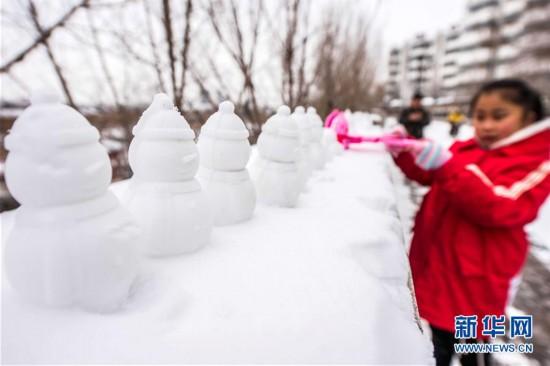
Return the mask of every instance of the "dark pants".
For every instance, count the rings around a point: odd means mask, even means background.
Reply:
[[[432,333],[432,341],[434,345],[434,356],[436,360],[436,366],[449,366],[454,354],[454,343],[460,343],[460,341],[454,337],[454,333],[442,330],[431,325],[430,326]],[[487,366],[491,365],[491,358],[489,353],[479,354],[470,353],[468,354],[460,354],[459,358],[461,366]],[[466,343],[475,343],[477,340],[469,339]]]
[[[419,122],[418,123],[412,122],[408,122],[404,124],[404,126],[408,134],[418,139],[419,139],[423,138],[423,134],[424,124],[423,124]]]
[[[459,130],[461,125],[457,123],[451,123],[450,135],[454,137],[457,136]]]

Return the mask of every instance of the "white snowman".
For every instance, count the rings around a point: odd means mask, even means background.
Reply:
[[[6,276],[14,290],[30,301],[43,305],[60,307],[74,305],[93,312],[105,312],[115,310],[125,302],[138,270],[139,229],[131,216],[108,189],[111,179],[112,170],[107,152],[99,142],[99,132],[79,113],[69,106],[47,100],[36,100],[18,117],[4,143],[8,152],[5,169],[7,186],[13,196],[21,205],[15,213],[14,225],[6,240],[4,256]]]
[[[303,106],[297,106],[291,116],[294,120],[297,123],[300,135],[300,148],[299,167],[302,177],[302,186],[304,190],[306,189],[308,180],[312,174],[314,169],[310,141],[311,141],[310,134],[311,127]]]
[[[310,122],[311,127],[310,130],[310,144],[312,152],[313,162],[314,167],[319,170],[323,168],[325,164],[326,160],[326,152],[322,144],[323,130],[323,123],[321,119],[317,113],[315,108],[310,106],[307,110],[307,116]]]
[[[328,156],[328,161],[332,160],[336,156],[342,154],[344,150],[342,145],[338,141],[336,132],[333,127],[324,127],[323,130],[322,144],[327,152]]]
[[[171,256],[195,251],[209,242],[212,226],[212,214],[208,199],[195,177],[199,164],[198,150],[194,141],[195,135],[184,118],[174,107],[162,109],[149,116],[142,128],[134,129],[135,138],[132,142],[135,148],[130,151],[130,162],[133,173],[127,191],[123,197],[123,202],[136,218],[142,228],[145,253],[151,256]]]
[[[251,176],[257,191],[259,201],[269,205],[283,207],[295,207],[302,188],[302,182],[299,168],[300,146],[300,134],[297,123],[290,116],[290,108],[286,106],[280,106],[276,114],[269,118],[262,127],[262,131],[257,142],[258,156],[252,163],[250,168]]]
[[[256,202],[256,194],[246,166],[250,157],[251,149],[248,139],[249,133],[243,122],[234,112],[234,107],[231,102],[225,101],[220,104],[217,112],[210,116],[202,128],[197,144],[201,158],[198,178],[209,197],[213,208],[214,224],[218,226],[232,224],[248,220],[252,217]]]

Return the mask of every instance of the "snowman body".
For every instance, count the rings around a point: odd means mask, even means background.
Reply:
[[[343,146],[338,142],[337,135],[335,129],[331,127],[323,127],[323,134],[322,143],[326,151],[328,151],[329,161],[336,156],[342,154],[344,150]]]
[[[301,146],[299,129],[296,123],[290,116],[290,109],[285,106],[281,106],[275,115],[269,118],[263,126],[257,144],[258,156],[252,163],[250,168],[252,179],[256,188],[259,201],[267,205],[283,207],[295,207],[302,188],[303,181],[299,167],[300,148]]]
[[[307,111],[307,116],[310,122],[310,143],[312,154],[313,165],[315,169],[323,169],[326,161],[326,155],[325,150],[322,144],[323,130],[323,122],[317,114],[315,108],[309,107]]]
[[[145,126],[134,133],[135,148],[132,152],[131,167],[134,173],[129,183],[128,189],[123,198],[123,202],[136,218],[141,227],[144,241],[144,252],[151,256],[166,256],[177,255],[195,251],[206,244],[209,240],[212,227],[212,218],[211,209],[207,198],[195,176],[198,169],[199,161],[197,148],[193,140],[195,135],[185,120],[174,108],[159,111],[149,118]]]
[[[299,129],[300,143],[300,150],[298,164],[301,176],[302,186],[305,191],[306,188],[308,179],[309,179],[314,169],[310,141],[311,141],[310,134],[310,124],[304,109],[302,106],[298,106],[292,114],[291,116],[295,121]]]
[[[248,139],[249,133],[241,119],[233,113],[235,107],[229,102],[222,102],[219,107],[219,111],[210,116],[202,128],[197,145],[201,156],[199,171],[197,176],[210,200],[214,219],[214,224],[219,226],[233,224],[247,220],[252,217],[256,202],[256,193],[246,166],[250,157],[251,150]]]
[[[6,182],[11,193],[22,206],[15,213],[14,225],[6,240],[5,253],[5,271],[11,286],[24,298],[35,303],[50,306],[65,306],[74,305],[89,311],[102,312],[115,310],[125,301],[138,270],[139,230],[131,216],[108,189],[111,179],[111,168],[107,152],[98,142],[99,134],[78,112],[67,106],[56,103],[38,103],[32,105],[16,120],[10,133],[6,138],[6,148],[10,151],[6,160]]]

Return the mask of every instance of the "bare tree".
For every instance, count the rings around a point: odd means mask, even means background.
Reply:
[[[251,104],[251,109],[245,107],[243,111],[247,116],[249,120],[258,123],[262,120],[256,96],[256,87],[253,78],[255,55],[256,50],[258,46],[258,41],[260,26],[263,16],[264,6],[262,0],[249,4],[249,19],[251,28],[249,31],[251,35],[248,53],[245,49],[245,42],[243,34],[245,31],[239,16],[239,9],[236,4],[235,0],[229,0],[229,10],[223,1],[210,0],[208,4],[207,11],[211,25],[218,40],[224,49],[228,52],[232,59],[236,64],[242,75],[243,79],[243,87],[239,96],[239,105],[246,94]],[[223,28],[226,21],[228,30]],[[227,35],[233,36],[233,40],[230,40]],[[227,17],[220,18],[221,15],[226,15],[229,13]]]
[[[184,97],[184,92],[186,84],[186,74],[188,70],[189,62],[189,51],[191,43],[191,17],[193,9],[193,4],[191,0],[187,0],[184,19],[185,19],[185,25],[183,35],[183,45],[181,51],[181,61],[182,65],[181,70],[180,82],[175,99],[175,104],[182,109],[183,109],[182,101]]]
[[[17,54],[17,55],[0,67],[0,73],[7,73],[13,65],[24,60],[25,57],[33,50],[37,47],[45,42],[47,42],[56,29],[63,27],[67,22],[80,8],[85,7],[89,5],[89,0],[82,0],[71,8],[51,26],[46,28],[41,28],[38,38],[35,39],[32,44],[28,46]]]
[[[152,16],[152,11],[149,6],[148,0],[143,0],[142,2],[145,12],[147,33],[149,42],[153,56],[154,60],[152,64],[156,74],[160,90],[161,92],[166,92],[166,88],[164,82],[161,63],[157,43],[154,36]]]
[[[73,97],[62,69],[59,63],[54,54],[49,42],[49,36],[46,35],[46,30],[41,25],[39,19],[39,15],[33,0],[28,0],[29,12],[30,15],[35,28],[39,35],[39,42],[44,45],[48,56],[60,83],[62,87],[64,93],[69,105],[76,109],[78,109],[74,101]]]
[[[302,38],[300,43],[301,55],[298,68],[298,87],[296,100],[297,104],[306,104],[308,100],[309,91],[313,83],[314,79],[313,77],[309,78],[310,79],[306,78],[306,63],[307,59],[308,43],[311,36],[309,32],[309,27],[310,1],[306,0],[306,8],[304,14],[303,24],[305,29],[305,33]]]
[[[109,69],[104,50],[101,46],[100,41],[97,30],[94,23],[93,17],[89,8],[88,8],[86,12],[87,19],[92,37],[93,41],[94,48],[97,54],[100,64],[103,73],[108,87],[110,89],[116,108],[120,111],[122,110],[122,106],[120,98],[115,84],[113,78]]]
[[[171,0],[162,0],[162,22],[165,33],[165,39],[167,46],[167,52],[170,68],[170,74],[171,86],[174,103],[178,108],[183,109],[183,100],[186,81],[186,74],[188,70],[189,62],[189,51],[191,43],[191,17],[193,9],[193,0],[188,0],[185,2],[184,27],[182,38],[183,38],[183,44],[179,53],[181,61],[180,74],[179,81],[177,75],[177,65],[178,61],[176,48],[177,48],[176,36],[174,32],[172,13]]]
[[[310,29],[309,24],[309,20],[311,0],[290,0],[282,10],[283,16],[282,24],[284,32],[281,36],[271,21],[267,23],[271,29],[275,39],[280,40],[280,49],[276,51],[279,55],[281,62],[281,68],[282,74],[280,90],[282,99],[284,103],[292,107],[298,105],[307,104],[308,100],[309,92],[313,84],[313,74],[308,66],[308,56],[310,39],[314,36],[318,29]]]
[[[170,69],[170,76],[172,93],[174,100],[174,104],[176,101],[177,90],[176,73],[176,59],[175,42],[173,32],[172,19],[171,4],[171,0],[162,0],[162,9],[163,13],[162,22],[164,28]]]
[[[315,103],[321,114],[327,114],[333,107],[356,109],[366,109],[371,108],[379,103],[380,96],[375,87],[375,76],[376,66],[369,47],[369,41],[372,37],[373,29],[371,23],[375,20],[372,16],[368,22],[354,14],[342,14],[335,18],[332,11],[330,16],[326,17],[323,23],[322,33],[319,39],[317,63],[315,69],[316,78],[315,82],[316,90]],[[349,42],[350,38],[354,42]]]
[[[300,2],[300,0],[293,0],[292,2],[288,2],[286,11],[287,15],[287,30],[282,54],[283,58],[282,62],[283,66],[283,80],[282,87],[283,99],[285,103],[292,107],[295,107],[294,92],[294,70],[295,46],[294,41],[297,33],[298,21],[298,13]]]

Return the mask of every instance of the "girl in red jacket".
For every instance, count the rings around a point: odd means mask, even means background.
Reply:
[[[475,137],[467,141],[456,141],[448,151],[434,142],[421,140],[412,148],[388,145],[396,163],[408,178],[431,187],[416,217],[409,257],[420,315],[429,322],[432,330],[436,365],[449,365],[454,353],[454,343],[460,343],[455,337],[455,316],[477,316],[477,333],[471,338],[484,339],[482,319],[487,315],[504,315],[511,281],[520,271],[526,259],[528,247],[524,226],[535,219],[538,211],[550,192],[550,119],[545,119],[540,95],[521,80],[507,79],[492,82],[483,86],[473,98],[470,107]],[[475,364],[481,355],[467,354],[461,358],[462,364]],[[489,358],[487,353],[482,359],[488,364]]]

